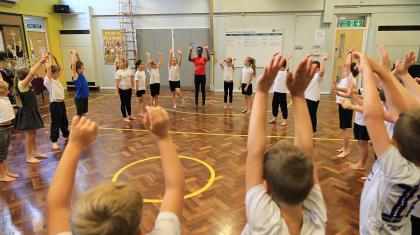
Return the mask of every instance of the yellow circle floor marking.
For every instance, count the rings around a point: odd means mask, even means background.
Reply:
[[[198,162],[206,167],[210,173],[210,177],[208,180],[207,184],[198,190],[189,194],[184,196],[184,199],[186,199],[194,197],[199,195],[205,191],[209,189],[215,180],[215,172],[211,165],[199,159],[191,157],[185,156],[178,156],[182,159],[186,159]],[[112,182],[116,182],[118,178],[124,171],[133,166],[144,162],[156,159],[161,159],[160,155],[155,157],[151,157],[139,160],[131,163],[125,166],[115,173],[112,179]],[[145,199],[144,197],[143,201],[146,202],[154,203],[158,203],[162,202],[162,199]]]

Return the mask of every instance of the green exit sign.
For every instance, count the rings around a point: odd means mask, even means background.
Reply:
[[[340,27],[363,27],[364,25],[364,20],[362,19],[342,19],[344,20],[340,20]]]

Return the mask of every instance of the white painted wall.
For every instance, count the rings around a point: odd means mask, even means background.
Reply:
[[[368,1],[352,0],[231,0],[214,0],[214,7],[215,12],[214,25],[215,55],[217,60],[226,56],[223,41],[225,29],[230,28],[259,27],[284,27],[283,53],[294,56],[293,65],[297,62],[303,54],[309,52],[313,42],[315,28],[324,28],[328,31],[324,48],[332,56],[334,47],[337,14],[359,14],[364,13],[370,16],[370,24],[368,30],[368,39],[366,43],[366,54],[374,55],[375,44],[389,37],[376,31],[378,25],[419,25],[420,0],[372,0]],[[103,64],[102,39],[102,29],[119,29],[118,16],[118,0],[63,0],[62,2],[69,5],[73,11],[86,11],[91,6],[91,14],[63,17],[63,24],[66,29],[92,29],[93,51],[95,55],[95,69],[97,80],[102,87],[114,87],[113,66]],[[209,27],[209,0],[135,0],[135,28],[184,28]],[[328,61],[326,69],[326,78],[321,87],[322,92],[329,92],[333,61]],[[215,88],[219,90],[223,88],[219,66],[216,62],[215,72],[216,84]],[[400,40],[395,36],[396,43],[401,48],[411,43],[408,39],[418,34],[409,34]],[[303,50],[295,50],[294,45],[303,45]],[[257,61],[258,66],[263,66],[265,62]],[[259,68],[257,73],[262,72]]]

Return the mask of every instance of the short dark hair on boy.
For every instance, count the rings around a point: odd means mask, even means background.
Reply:
[[[353,61],[350,65],[350,70],[352,74],[353,77],[357,77],[359,73],[358,69],[357,69],[355,61],[354,63]]]
[[[403,157],[419,166],[420,162],[420,145],[417,143],[420,143],[420,108],[415,109],[411,110],[401,113],[398,119],[395,124],[393,135],[393,139],[396,141],[399,148],[399,151]]]
[[[320,62],[315,60],[311,62],[313,63],[311,64],[316,64],[318,69],[319,67],[320,69]]]
[[[136,69],[142,62],[141,58],[139,61],[138,59],[135,63],[135,64]]]
[[[312,159],[305,154],[304,152],[294,145],[285,141],[280,141],[272,147],[267,150],[264,157],[264,172],[263,174],[269,188],[270,194],[274,200],[280,202],[290,205],[296,205],[303,202],[309,194],[314,184],[313,173],[313,166]]]
[[[83,65],[84,65],[82,61],[76,61],[76,70],[77,70],[81,69]]]

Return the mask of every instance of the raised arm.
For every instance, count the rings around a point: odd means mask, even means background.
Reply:
[[[189,45],[189,53],[188,60],[191,62],[193,62],[192,57],[192,51],[193,47],[191,43]]]
[[[78,79],[78,75],[76,67],[76,62],[79,61],[79,57],[76,51],[75,50],[71,50],[71,52],[70,52],[72,57],[71,62],[71,67],[73,75],[73,79],[76,80]]]
[[[378,93],[376,85],[375,77],[372,70],[372,60],[359,53],[356,54],[360,62],[359,71],[363,72],[364,97],[363,104],[363,112],[370,138],[373,144],[374,150],[379,159],[385,151],[386,151],[391,144],[386,129],[384,125],[384,111],[380,101],[379,93]],[[387,99],[388,102],[388,96]]]
[[[55,235],[61,232],[71,231],[69,221],[71,202],[71,197],[73,189],[77,166],[82,151],[85,148],[95,140],[98,133],[98,127],[96,123],[84,117],[75,116],[72,122],[72,126],[68,144],[65,149],[57,168],[47,195],[47,215],[48,219],[47,223],[48,229],[48,234]]]
[[[344,77],[348,77],[350,74],[351,73],[350,68],[352,60],[352,54],[353,50],[354,49],[350,48],[345,62],[344,65]]]
[[[179,67],[181,67],[182,63],[183,56],[182,51],[183,50],[178,49],[177,51],[179,56],[178,63]]]
[[[295,115],[295,145],[305,152],[308,156],[313,157],[313,139],[310,118],[305,99],[304,94],[305,91],[315,73],[315,69],[313,69],[311,64],[312,60],[307,56],[299,63],[293,76],[289,72],[286,82],[287,82],[287,86],[291,94],[293,105],[294,103]],[[315,184],[319,184],[319,180],[318,178],[317,171],[314,165],[314,180]]]
[[[322,79],[325,73],[325,65],[326,61],[328,58],[328,54],[326,53],[325,52],[321,58],[320,64],[320,68],[319,75],[321,79]]]
[[[30,70],[30,71],[26,77],[21,83],[23,87],[25,87],[29,86],[29,85],[35,77],[40,66],[48,61],[48,53],[44,53],[41,58],[41,60],[36,63]]]
[[[146,61],[147,59],[147,68],[150,69],[151,69],[151,61],[152,63],[151,57],[151,53],[149,52],[144,53],[146,54],[147,58]]]
[[[205,44],[204,47],[206,55],[206,60],[207,58],[206,62],[210,60],[209,48],[208,44]]]
[[[158,52],[159,58],[158,65],[157,63],[157,68],[160,69],[163,59],[163,54],[160,52]]]
[[[45,65],[47,75],[48,79],[48,80],[52,79],[51,63],[46,62]],[[44,79],[44,77],[41,78]],[[45,79],[44,82],[46,82]]]
[[[58,60],[54,54],[50,52],[49,55],[50,53],[50,55],[53,59],[56,65],[59,72],[58,76],[59,76],[61,75],[62,67],[61,67],[59,62],[58,61]]]
[[[264,73],[258,78],[256,92],[253,104],[253,110],[251,114],[249,125],[249,133],[247,145],[248,152],[246,164],[246,189],[247,191],[255,186],[263,183],[263,164],[266,145],[266,129],[265,125],[266,121],[266,115],[268,92],[273,83],[276,76],[281,66],[285,62],[285,58],[278,54],[277,56],[273,57],[269,63],[265,68]]]
[[[420,104],[420,86],[417,82],[408,72],[408,68],[415,63],[416,59],[415,55],[413,51],[409,51],[404,57],[403,61],[397,60],[396,65],[395,71],[397,76],[401,78],[406,89],[416,98],[417,102],[419,102]]]
[[[178,156],[176,149],[168,132],[168,113],[161,107],[153,107],[149,106],[146,107],[148,114],[144,115],[144,122],[146,127],[157,137],[165,183],[165,191],[160,211],[169,211],[175,213],[180,219],[182,212],[182,207],[184,191],[184,170],[181,162]]]
[[[220,64],[221,69],[223,70],[225,65],[224,65],[226,61],[227,60],[223,59],[222,60]]]
[[[175,57],[173,55],[174,51],[171,47],[171,49],[169,49],[169,54],[168,67],[171,66],[172,62],[172,58]]]

